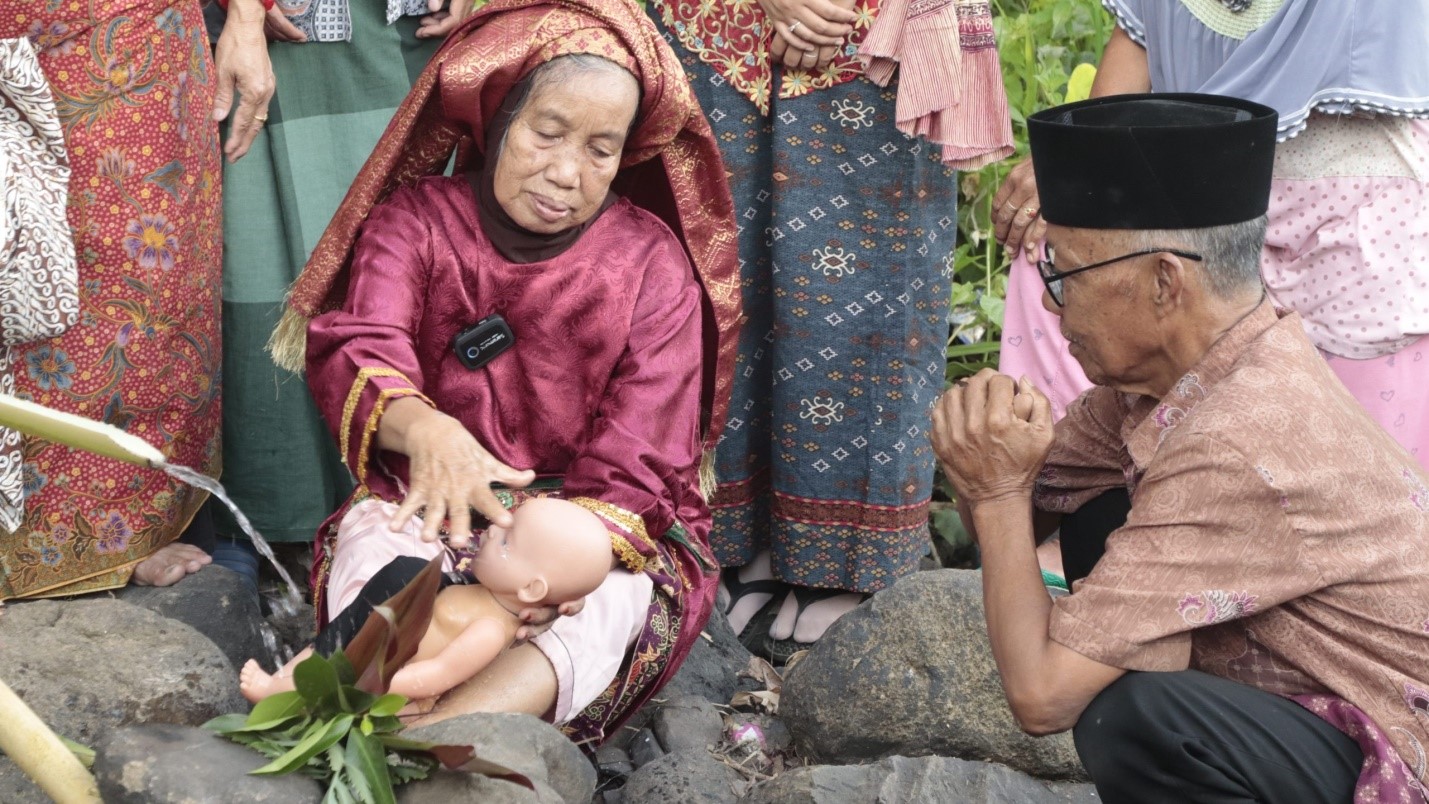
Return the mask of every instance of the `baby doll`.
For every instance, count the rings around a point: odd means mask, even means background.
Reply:
[[[555,606],[587,596],[601,584],[610,569],[610,535],[597,515],[576,504],[552,497],[529,500],[514,511],[511,528],[488,527],[469,566],[478,583],[446,586],[437,595],[431,620],[415,655],[394,677],[389,690],[414,700],[438,696],[476,675],[512,643],[521,624],[519,611],[532,606]],[[292,670],[314,650],[309,646],[274,674],[265,673],[255,660],[249,660],[240,672],[240,688],[245,697],[254,703],[270,695],[294,689]]]

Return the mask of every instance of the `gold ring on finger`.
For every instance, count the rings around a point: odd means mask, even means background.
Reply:
[[[267,114],[259,114],[254,117],[255,121],[259,123],[260,125],[265,123],[269,119]]]

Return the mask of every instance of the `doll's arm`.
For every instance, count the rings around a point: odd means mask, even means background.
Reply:
[[[495,619],[483,618],[473,622],[434,657],[405,665],[393,678],[389,691],[414,699],[431,697],[442,694],[479,673],[510,645],[511,639],[502,624]]]

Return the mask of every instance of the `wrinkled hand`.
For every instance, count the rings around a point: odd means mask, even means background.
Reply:
[[[545,606],[524,608],[518,613],[522,624],[516,631],[514,644],[521,644],[550,629],[560,616],[572,616],[584,609],[585,598],[563,603],[558,607]]]
[[[215,69],[217,81],[212,118],[216,123],[227,119],[233,105],[235,90],[239,97],[238,106],[230,125],[229,136],[223,147],[224,155],[230,163],[235,162],[247,153],[262,126],[261,116],[266,118],[269,102],[275,90],[275,80],[267,52],[267,42],[264,34],[266,14],[257,0],[231,0],[227,19],[215,50]]]
[[[473,10],[473,0],[452,0],[448,3],[443,0],[428,0],[429,15],[422,17],[416,34],[417,38],[439,38],[447,36],[469,16]]]
[[[264,31],[268,40],[273,41],[293,43],[303,43],[308,41],[305,33],[291,22],[277,5],[265,12]]]
[[[771,40],[770,55],[772,64],[782,64],[791,69],[800,69],[817,73],[825,69],[842,49],[842,45],[834,46],[821,46],[815,51],[806,51],[790,45],[789,41],[777,32]]]
[[[1037,260],[1037,246],[1046,232],[1046,223],[1040,216],[1040,203],[1031,160],[1027,159],[1014,167],[994,196],[992,217],[995,238],[1004,245],[1009,255],[1014,255],[1019,247],[1025,250],[1030,261]]]
[[[471,541],[471,508],[475,508],[496,526],[511,527],[512,517],[495,496],[490,487],[494,481],[516,488],[524,487],[535,479],[534,471],[513,469],[494,458],[458,420],[434,411],[412,425],[406,436],[404,451],[410,459],[408,494],[389,525],[393,532],[400,532],[412,517],[425,507],[422,538],[429,543],[438,540],[443,519],[450,518],[448,544],[457,550],[466,547]]]
[[[854,0],[759,0],[761,6],[773,25],[775,36],[771,46],[771,60],[792,68],[821,69],[843,44],[844,40],[853,30],[853,22],[858,18],[851,8]],[[827,59],[824,58],[823,48],[829,48]],[[778,55],[773,54],[778,47]]]
[[[983,502],[1016,497],[1028,497],[1052,444],[1053,430],[1050,401],[1025,378],[1016,383],[1008,376],[987,369],[947,390],[933,408],[932,446],[960,501],[971,508]]]

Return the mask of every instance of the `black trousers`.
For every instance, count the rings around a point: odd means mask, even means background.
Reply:
[[[1101,692],[1083,712],[1073,732],[1078,753],[1096,785],[1101,800],[1110,804],[1129,802],[1264,802],[1268,804],[1307,804],[1352,801],[1363,755],[1356,742],[1296,703],[1249,686],[1196,671],[1128,673]],[[1061,541],[1068,582],[1086,576],[1104,551],[1107,536],[1124,522],[1131,505],[1124,491],[1110,492],[1063,519]]]

